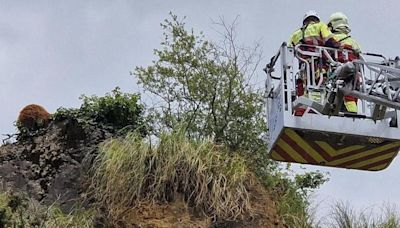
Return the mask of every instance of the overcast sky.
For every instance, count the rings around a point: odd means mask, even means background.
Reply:
[[[10,133],[14,132],[13,122],[21,108],[30,103],[40,104],[53,113],[59,106],[70,107],[79,107],[80,103],[78,97],[82,94],[93,94],[102,95],[117,86],[128,92],[140,91],[129,71],[136,66],[147,66],[154,59],[153,49],[158,47],[162,37],[162,31],[159,25],[162,20],[168,17],[169,10],[180,16],[187,16],[186,23],[197,31],[204,31],[209,38],[216,39],[218,35],[213,28],[212,21],[222,16],[229,22],[239,15],[238,34],[241,42],[251,45],[255,41],[260,41],[266,59],[275,54],[280,44],[287,39],[293,31],[301,26],[303,14],[309,9],[315,9],[326,22],[332,12],[342,11],[349,17],[353,37],[358,40],[364,51],[381,53],[389,57],[400,55],[398,44],[400,40],[399,20],[400,4],[397,0],[378,1],[370,0],[357,1],[341,0],[303,0],[299,1],[287,0],[271,1],[263,0],[247,1],[239,0],[197,1],[183,0],[169,1],[165,0],[147,1],[132,0],[126,1],[0,1],[0,134]],[[380,205],[384,202],[400,202],[400,163],[397,159],[387,170],[379,172],[365,172],[327,168],[322,170],[331,172],[331,180],[318,191],[318,201],[322,202],[322,208],[334,200],[349,201],[358,208]],[[262,65],[258,72],[262,76]]]

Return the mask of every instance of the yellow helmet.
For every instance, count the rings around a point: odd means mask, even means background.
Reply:
[[[329,19],[328,26],[332,27],[333,30],[337,30],[339,28],[345,28],[350,29],[348,22],[348,18],[347,17],[344,13],[340,12],[336,12],[331,15]]]

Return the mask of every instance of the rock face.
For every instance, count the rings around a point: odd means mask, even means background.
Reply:
[[[52,203],[57,200],[63,210],[69,211],[76,202],[86,198],[82,194],[86,186],[86,178],[98,150],[99,143],[112,136],[109,129],[101,128],[93,126],[82,128],[75,119],[65,119],[56,122],[52,122],[46,129],[35,135],[26,139],[11,144],[7,144],[0,147],[0,190],[5,191],[21,191],[27,194],[31,197],[45,203]]]

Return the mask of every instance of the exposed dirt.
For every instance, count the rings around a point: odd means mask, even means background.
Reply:
[[[261,184],[254,176],[249,176],[249,190],[251,206],[253,211],[251,215],[246,216],[242,219],[237,221],[228,221],[226,222],[213,224],[213,227],[235,228],[250,227],[265,228],[263,227],[274,228],[281,228],[285,227],[278,215],[275,203],[273,199],[266,189]]]
[[[255,177],[251,176],[248,180],[251,182],[249,192],[250,190],[250,199],[253,211],[251,215],[244,216],[244,218],[233,221],[228,221],[216,222],[195,210],[187,206],[183,199],[179,198],[173,202],[166,204],[156,204],[146,203],[137,208],[133,208],[121,215],[121,220],[125,221],[115,225],[122,227],[139,227],[150,228],[157,227],[168,228],[172,227],[181,228],[191,227],[206,228],[243,228],[247,227],[258,228],[281,228],[285,227],[277,214],[275,203],[264,187],[257,181]]]
[[[211,219],[201,215],[197,215],[185,204],[183,200],[178,200],[167,204],[156,204],[148,203],[140,205],[140,207],[125,212],[122,216],[125,222],[118,224],[122,227],[164,227],[162,228],[173,227],[181,228],[192,227],[197,228],[210,227],[211,225]]]

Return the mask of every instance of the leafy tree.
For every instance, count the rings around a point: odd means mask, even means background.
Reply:
[[[236,43],[235,24],[228,25],[223,22],[219,23],[225,30],[224,38],[219,44],[206,41],[203,34],[197,35],[192,30],[188,31],[185,27],[185,23],[179,20],[176,15],[171,14],[172,19],[164,21],[161,25],[164,30],[164,39],[161,43],[161,47],[153,52],[159,58],[149,67],[137,67],[133,74],[137,76],[139,82],[145,89],[158,97],[160,107],[155,109],[153,113],[158,121],[158,130],[172,129],[180,123],[185,123],[187,135],[191,138],[196,139],[213,138],[215,142],[226,144],[234,151],[238,150],[250,152],[256,154],[266,154],[266,141],[262,138],[267,130],[263,110],[263,97],[261,91],[255,90],[250,83],[260,59],[259,45],[253,48],[240,47]]]

